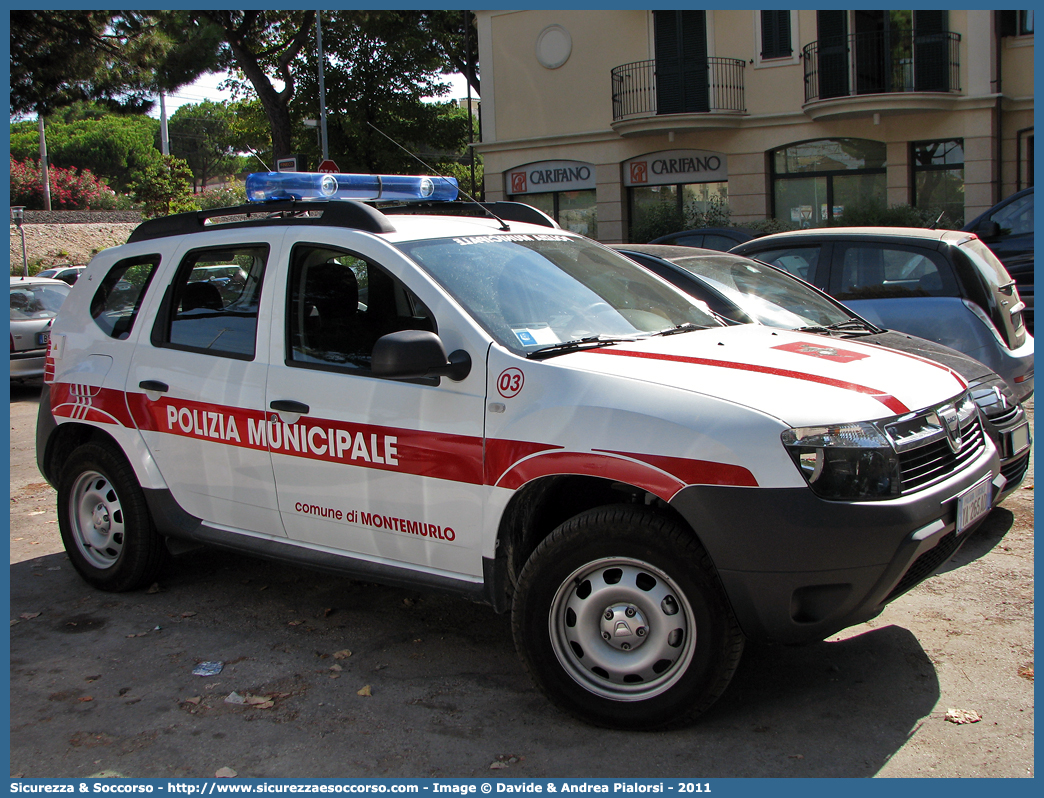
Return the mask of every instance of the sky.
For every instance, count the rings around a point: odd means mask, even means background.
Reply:
[[[167,95],[165,102],[168,119],[183,104],[199,103],[204,100],[211,100],[215,102],[231,99],[231,93],[217,89],[218,84],[228,76],[224,73],[216,73],[203,76],[193,84],[182,88],[171,94]],[[463,76],[458,74],[445,76],[446,81],[452,84],[451,92],[442,99],[464,99],[467,95],[467,87]],[[159,118],[160,112],[158,100],[150,114],[153,118]]]

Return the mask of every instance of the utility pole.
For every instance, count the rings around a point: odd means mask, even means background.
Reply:
[[[45,122],[43,114],[38,112],[39,147],[44,210],[48,211],[52,211],[50,190],[49,183],[49,173],[48,169],[45,133]]]
[[[329,160],[327,128],[327,116],[325,100],[324,67],[324,55],[322,43],[321,24],[321,11],[316,10],[316,23],[319,97],[320,103],[320,141],[322,161]]]
[[[167,156],[170,154],[169,149],[169,142],[167,118],[165,104],[165,94],[161,91],[159,94],[160,108],[160,116],[161,126],[160,130],[161,136],[161,151],[162,155]]]

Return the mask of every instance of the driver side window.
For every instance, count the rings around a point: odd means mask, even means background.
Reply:
[[[405,285],[380,267],[355,254],[321,247],[304,245],[296,247],[292,256],[288,303],[288,364],[369,372],[374,344],[382,335],[408,329],[437,331],[435,322],[429,310]]]

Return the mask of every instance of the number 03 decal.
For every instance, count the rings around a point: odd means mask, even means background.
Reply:
[[[497,382],[497,386],[499,394],[506,398],[511,398],[519,394],[524,384],[524,375],[518,368],[510,368],[503,371],[499,376]]]

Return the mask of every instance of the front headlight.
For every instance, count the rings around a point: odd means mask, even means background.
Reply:
[[[790,429],[782,433],[782,442],[813,491],[822,498],[851,500],[860,499],[883,499],[900,495],[900,476],[898,455],[886,435],[870,423],[853,423],[818,427],[806,427]]]

